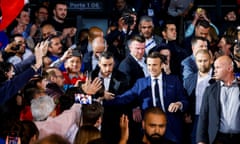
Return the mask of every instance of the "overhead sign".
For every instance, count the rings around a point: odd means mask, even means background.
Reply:
[[[87,12],[103,12],[104,10],[104,6],[103,1],[95,1],[97,0],[93,1],[93,0],[91,1],[70,1],[69,3],[69,7],[68,7],[70,11],[74,11]]]

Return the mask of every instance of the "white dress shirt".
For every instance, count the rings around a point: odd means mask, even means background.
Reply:
[[[153,106],[156,106],[155,91],[154,87],[155,87],[156,82],[155,79],[158,79],[159,88],[160,92],[160,98],[162,110],[165,112],[166,111],[164,105],[163,91],[163,87],[161,86],[163,86],[162,81],[162,74],[161,74],[157,77],[151,77],[151,88],[152,92]]]

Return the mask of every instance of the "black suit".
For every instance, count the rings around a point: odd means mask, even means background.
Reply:
[[[145,77],[144,73],[142,68],[138,63],[133,57],[133,56],[129,54],[120,64],[118,68],[120,71],[127,75],[127,78],[129,82],[129,89],[134,85],[137,80],[137,79]]]
[[[145,75],[142,68],[130,53],[120,64],[118,68],[119,70],[127,75],[127,78],[129,82],[129,86],[128,89],[132,88],[136,81],[141,78],[145,77]],[[141,123],[136,122],[133,120],[132,113],[132,108],[133,108],[137,107],[139,102],[136,101],[138,100],[136,100],[128,104],[129,110],[128,109],[129,124],[130,134],[129,139],[129,143],[133,144],[134,142],[137,143],[134,141],[140,137],[141,137]]]
[[[116,106],[105,106],[104,109],[103,119],[102,128],[102,136],[107,143],[111,144],[118,143],[118,142],[120,138],[120,131],[119,124],[120,116],[124,113],[126,113],[126,107],[120,106],[114,107]],[[121,94],[127,90],[128,86],[128,82],[125,74],[116,69],[114,69],[112,73],[109,86],[109,90],[108,91],[117,95]],[[98,68],[99,69],[95,69],[92,73],[92,78],[98,77],[98,76],[100,69]]]

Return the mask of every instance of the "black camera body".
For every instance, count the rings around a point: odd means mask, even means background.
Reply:
[[[11,47],[11,51],[12,50],[16,51],[20,49],[21,44],[17,44],[15,47]]]
[[[130,15],[124,15],[123,17],[124,23],[130,26],[134,24],[134,18]]]

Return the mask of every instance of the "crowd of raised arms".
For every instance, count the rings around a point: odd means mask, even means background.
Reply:
[[[223,11],[223,18],[215,22],[206,9],[200,7],[191,0],[154,0],[149,1],[137,0],[114,0],[114,4],[107,16],[108,23],[106,31],[97,25],[100,23],[96,20],[96,26],[86,26],[82,29],[69,19],[68,3],[56,1],[38,3],[34,8],[27,5],[22,9],[14,21],[4,30],[0,32],[0,144],[138,144],[240,144],[240,43],[239,12],[237,8],[230,8]]]

